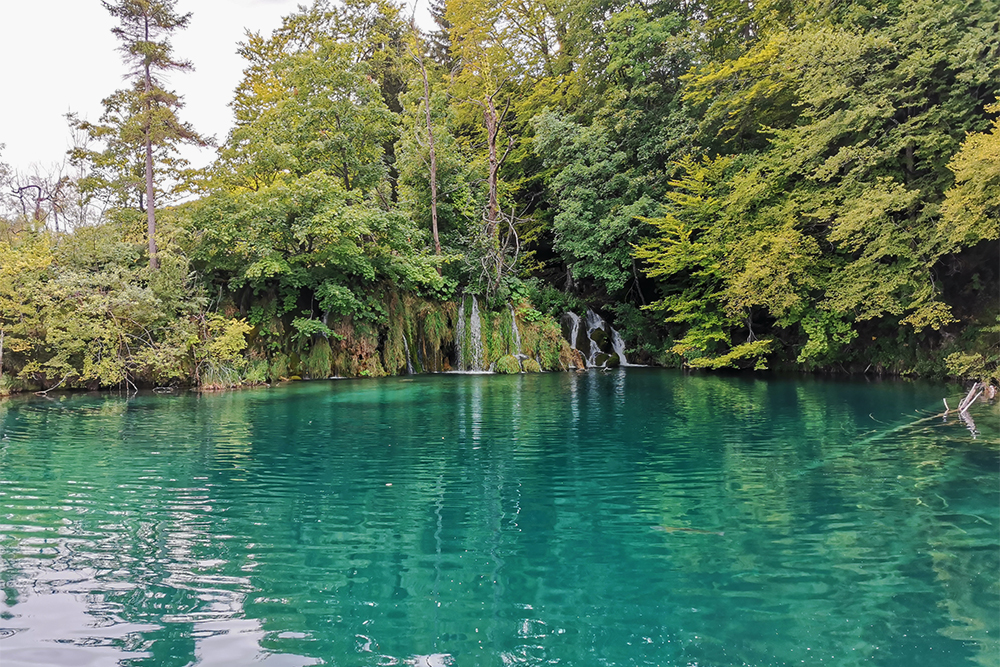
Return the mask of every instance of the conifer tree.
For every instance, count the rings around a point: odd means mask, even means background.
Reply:
[[[176,0],[104,0],[102,5],[120,24],[111,30],[120,39],[124,62],[131,68],[129,74],[135,82],[139,100],[134,126],[139,130],[133,141],[141,142],[145,160],[145,199],[150,269],[157,269],[157,257],[155,209],[154,148],[170,142],[206,143],[189,124],[182,123],[175,114],[182,105],[180,97],[162,87],[161,74],[173,70],[188,71],[194,68],[190,62],[175,59],[168,38],[176,30],[187,26],[192,14],[178,15],[175,10]]]

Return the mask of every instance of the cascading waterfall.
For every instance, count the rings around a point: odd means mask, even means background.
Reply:
[[[455,338],[456,354],[456,363],[459,370],[466,369],[465,348],[465,297],[463,296],[459,301]]]
[[[469,328],[470,332],[470,358],[467,370],[480,371],[484,370],[483,363],[484,358],[481,331],[481,321],[477,298],[473,294]]]
[[[568,329],[570,346],[581,353],[588,367],[629,366],[625,353],[625,343],[619,332],[609,325],[599,314],[588,308],[585,317],[581,318],[573,312],[567,312],[563,314],[564,332]],[[585,340],[581,340],[581,322],[585,327],[586,335]]]
[[[412,361],[407,339],[405,334],[402,335],[406,360],[406,364],[407,374],[411,375],[415,373],[414,368]]]
[[[612,335],[612,346],[613,350],[618,357],[620,366],[627,366],[631,365],[627,361],[624,351],[625,351],[625,343],[619,332],[613,328],[611,329]]]
[[[510,305],[510,311],[513,337],[515,348],[512,354],[522,356],[522,351],[521,340],[517,324],[515,311],[513,305]]]
[[[485,371],[483,364],[484,354],[482,336],[482,325],[478,302],[475,296],[463,296],[459,302],[458,317],[455,342],[457,370],[462,371]],[[471,299],[471,307],[467,310],[465,306],[466,299]],[[468,320],[465,316],[468,311]]]
[[[569,340],[571,348],[576,349],[581,320],[579,316],[572,312],[565,312],[564,317],[570,318],[570,333]]]
[[[598,330],[602,331],[598,336],[606,336],[605,330],[606,324],[602,317],[589,308],[587,309],[586,316],[587,335],[589,340],[589,349],[586,358],[588,366],[604,365],[597,363],[597,357],[601,352],[601,341],[595,340],[594,334]]]

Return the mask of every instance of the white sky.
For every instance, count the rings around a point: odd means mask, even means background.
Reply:
[[[114,22],[99,0],[0,0],[0,68],[3,93],[0,103],[0,145],[0,160],[23,172],[37,165],[45,170],[62,161],[71,142],[65,114],[71,111],[88,120],[97,121],[102,113],[101,100],[126,84],[123,79],[126,69],[117,50],[119,43],[111,32]],[[175,56],[193,62],[194,72],[168,74],[168,88],[184,96],[185,106],[178,115],[202,134],[214,136],[220,142],[226,138],[232,120],[228,104],[242,75],[243,61],[235,52],[247,29],[268,35],[281,24],[281,18],[295,11],[300,4],[310,5],[313,0],[177,0],[177,13],[193,13],[189,28],[175,32],[171,40]],[[209,149],[185,153],[195,166],[203,166],[212,160],[215,152]],[[420,0],[418,6],[424,10],[427,1]]]

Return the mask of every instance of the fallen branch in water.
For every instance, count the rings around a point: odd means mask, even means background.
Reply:
[[[983,392],[981,382],[976,382],[970,390],[969,392],[960,404],[958,409],[960,413],[966,412],[969,406],[978,399]]]
[[[45,396],[51,391],[56,389],[64,383],[68,378],[70,374],[66,374],[59,383],[54,386],[47,389],[34,392],[36,396],[37,395],[41,396]]]
[[[959,404],[958,408],[953,410],[949,406],[946,398],[942,398],[945,409],[943,413],[935,414],[910,422],[904,423],[888,430],[876,433],[858,442],[857,444],[867,444],[886,436],[899,431],[911,428],[936,419],[942,418],[946,419],[950,413],[957,413],[961,421],[971,433],[974,439],[980,434],[976,425],[968,411],[972,404],[976,402],[989,386],[977,381]],[[875,421],[879,421],[870,414],[869,417]]]

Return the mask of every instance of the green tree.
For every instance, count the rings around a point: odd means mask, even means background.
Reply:
[[[753,325],[752,305],[734,300],[732,266],[727,260],[747,239],[737,220],[724,216],[732,196],[730,177],[740,166],[734,157],[720,157],[713,160],[686,158],[680,162],[681,176],[672,182],[665,216],[647,220],[657,231],[655,237],[635,249],[635,256],[648,264],[647,274],[661,283],[662,297],[647,308],[664,314],[665,322],[676,327],[677,333],[670,352],[680,357],[685,365],[715,368],[751,364],[761,368],[772,344],[770,339],[758,337]],[[783,276],[773,275],[778,290],[790,283],[787,273]],[[809,263],[799,258],[796,268],[788,268],[789,273]],[[776,252],[787,260],[789,254],[781,248]]]
[[[462,146],[456,130],[458,113],[448,94],[447,73],[418,49],[430,47],[416,39],[410,50],[414,66],[406,92],[401,95],[400,133],[396,151],[399,180],[399,206],[422,229],[431,229],[435,242],[435,253],[439,242],[452,278],[460,279],[464,267],[454,259],[470,248],[470,241],[478,236],[485,196],[478,186],[482,175]]]
[[[330,318],[381,323],[387,315],[383,304],[386,286],[413,291],[440,288],[439,262],[427,253],[427,234],[400,213],[392,198],[386,147],[398,138],[397,119],[387,105],[377,79],[370,74],[376,60],[345,31],[353,26],[354,15],[344,15],[320,3],[291,17],[269,40],[253,35],[241,50],[250,63],[235,99],[236,124],[213,170],[212,193],[192,208],[191,225],[202,237],[196,256],[208,275],[227,286],[256,327],[257,338],[273,352],[333,333],[324,323]]]
[[[679,3],[661,2],[635,7],[599,1],[591,8],[599,18],[581,25],[578,21],[566,40],[580,51],[570,95],[579,101],[560,113],[539,112],[532,119],[535,152],[546,168],[544,175],[551,222],[551,247],[565,266],[566,286],[591,293],[598,299],[647,304],[643,278],[632,255],[632,246],[653,230],[641,219],[658,215],[673,163],[691,151],[692,135],[696,127],[681,99],[681,77],[689,68],[695,52],[689,32],[691,21]]]
[[[946,192],[938,230],[946,237],[945,247],[950,250],[974,245],[982,241],[1000,239],[1000,118],[994,118],[989,132],[969,133],[963,142],[961,148],[952,158],[948,165],[955,176],[955,184]],[[1000,115],[1000,102],[985,107],[986,112]]]
[[[103,0],[102,5],[120,24],[111,30],[120,39],[124,62],[133,69],[129,73],[136,81],[131,101],[127,92],[108,98],[122,122],[119,137],[128,144],[142,146],[149,262],[151,269],[157,269],[155,201],[154,147],[179,142],[205,143],[191,126],[179,120],[176,113],[181,106],[181,100],[176,94],[163,88],[161,75],[169,71],[191,70],[192,66],[189,62],[174,59],[168,38],[175,31],[187,26],[191,14],[178,15],[175,11],[176,0]]]
[[[166,246],[161,252],[159,269],[151,274],[142,257],[142,245],[122,240],[115,224],[83,226],[53,240],[53,233],[28,226],[20,228],[12,241],[0,241],[0,335],[5,345],[0,365],[4,391],[16,385],[55,388],[155,385],[173,383],[238,384],[245,376],[246,362],[239,356],[246,345],[245,335],[250,328],[242,321],[207,312],[202,287],[194,280],[187,261]]]
[[[589,280],[611,298],[643,301],[631,247],[652,230],[635,219],[657,215],[660,205],[648,193],[642,180],[631,169],[628,155],[615,145],[604,126],[598,122],[586,128],[554,113],[535,116],[534,149],[554,173],[547,184],[556,210],[553,220],[553,246],[567,267],[566,286],[573,287],[576,281]]]
[[[42,336],[42,312],[46,297],[37,287],[49,270],[53,259],[47,236],[37,234],[29,228],[21,227],[15,235],[0,234],[0,394],[6,393],[8,384],[4,380],[4,367],[18,372],[31,357],[32,350]],[[13,225],[0,219],[0,227],[5,233]]]
[[[501,169],[517,143],[517,135],[511,131],[512,107],[519,86],[527,83],[530,64],[517,57],[515,47],[518,37],[518,26],[511,20],[509,2],[463,2],[448,0],[444,17],[450,25],[451,52],[457,63],[451,82],[451,93],[455,99],[456,112],[462,115],[461,122],[466,126],[466,148],[485,173],[485,201],[482,213],[482,231],[470,244],[470,266],[477,282],[491,296],[497,293],[506,278],[513,272],[516,261],[517,242],[514,215],[506,213]]]
[[[955,322],[941,276],[949,256],[967,250],[975,238],[948,239],[938,231],[943,196],[953,177],[946,167],[966,132],[984,128],[983,97],[992,97],[999,76],[996,2],[961,3],[908,0],[881,12],[859,3],[832,13],[822,5],[802,4],[799,18],[790,28],[778,20],[747,38],[742,49],[698,67],[687,79],[686,99],[704,110],[699,141],[738,160],[717,186],[721,207],[694,237],[715,255],[716,291],[725,313],[745,319],[745,327],[727,324],[729,339],[781,330],[802,364],[830,363],[863,328],[874,339],[900,340],[901,331],[938,330]],[[684,300],[698,310],[696,294]],[[648,257],[662,264],[663,254]]]

